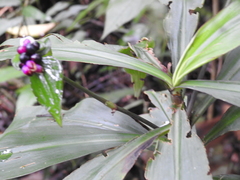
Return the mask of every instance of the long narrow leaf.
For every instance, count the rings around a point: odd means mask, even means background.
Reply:
[[[184,76],[199,67],[213,60],[217,57],[222,55],[240,45],[240,39],[235,37],[240,37],[240,30],[239,32],[240,26],[240,1],[235,1],[232,3],[204,25],[200,28],[192,40],[189,44],[179,63],[173,76],[173,85],[175,86],[179,84]]]
[[[186,81],[179,85],[178,87],[185,88],[187,88],[199,91],[210,95],[218,99],[220,99],[227,102],[237,106],[239,107],[240,105],[240,82],[234,81],[214,81],[196,80],[192,80],[190,81]]]
[[[121,53],[117,52],[110,48],[94,41],[84,41],[81,43],[77,41],[74,42],[60,35],[51,35],[42,39],[43,41],[48,37],[51,41],[51,45],[53,56],[59,60],[68,61],[73,61],[87,63],[97,64],[102,65],[106,65],[131,69],[143,72],[150,75],[154,76],[166,82],[170,87],[172,83],[171,77],[157,68],[151,65],[140,60]],[[4,60],[13,58],[16,53],[16,49],[19,43],[19,39],[13,39],[5,42],[1,45],[7,46],[7,45],[15,47],[5,48],[0,54],[0,60]]]
[[[239,107],[233,106],[230,108],[229,108],[222,118],[208,133],[204,138],[204,141],[206,144],[213,140],[219,136],[220,136],[226,133],[227,132],[231,131],[235,131],[240,130],[240,111]]]

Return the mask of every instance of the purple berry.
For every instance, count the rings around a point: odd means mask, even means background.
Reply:
[[[22,63],[24,63],[28,60],[30,60],[30,56],[25,53],[21,53],[23,54],[20,54],[19,58]]]
[[[27,44],[26,47],[26,53],[30,55],[34,54],[36,52],[36,48],[31,44]]]
[[[20,54],[25,53],[27,49],[26,50],[26,46],[20,46],[17,48],[17,52]]]
[[[33,73],[29,67],[25,65],[23,65],[22,68],[22,72],[26,75],[31,76]]]
[[[37,64],[36,65],[36,72],[38,73],[42,73],[43,71],[43,67],[41,65]]]
[[[35,47],[36,51],[39,50],[40,46],[40,44],[36,41],[32,42],[34,43],[30,43]]]
[[[23,46],[25,46],[30,43],[32,42],[28,39],[24,39],[23,44]]]
[[[36,54],[31,55],[31,58],[29,58],[35,62],[35,63],[40,64],[41,64],[42,60],[42,56],[36,53]]]
[[[30,60],[28,60],[25,65],[33,72],[35,72],[37,68],[36,65],[36,63],[34,61]]]

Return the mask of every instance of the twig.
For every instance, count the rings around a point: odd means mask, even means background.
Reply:
[[[116,110],[121,112],[131,117],[138,122],[143,123],[143,124],[148,126],[154,129],[157,128],[158,128],[158,126],[139,116],[123,108],[118,106],[114,103],[103,98],[99,96],[93,92],[87,89],[79,84],[78,84],[70,79],[64,76],[63,79],[65,81],[69,84],[73,86],[74,87],[79,89],[85,93],[101,102],[113,110]]]

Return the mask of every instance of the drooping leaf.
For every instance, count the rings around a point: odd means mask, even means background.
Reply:
[[[194,80],[190,80],[182,83],[177,87],[186,88],[187,88],[199,91],[210,95],[218,99],[220,99],[227,102],[237,106],[240,106],[240,83],[237,81],[220,81]]]
[[[84,41],[81,43],[77,41],[72,41],[60,35],[53,34],[55,35],[50,35],[42,39],[41,41],[44,41],[44,39],[49,38],[51,41],[51,46],[53,55],[56,59],[66,61],[73,61],[80,62],[97,64],[102,65],[106,65],[131,69],[143,72],[150,75],[154,76],[166,82],[170,87],[172,83],[171,81],[171,77],[157,68],[149,64],[137,59],[121,53],[114,51],[114,49],[103,45],[94,41]],[[3,52],[0,52],[0,60],[4,60],[13,58],[16,53],[16,47],[5,48]],[[17,45],[15,38],[14,40],[8,40],[1,45]]]
[[[235,106],[233,106],[229,108],[222,118],[207,134],[204,138],[204,141],[206,144],[218,137],[230,131],[235,131],[240,130],[240,108]]]
[[[230,174],[227,174],[223,175],[218,175],[213,177],[213,180],[239,180],[240,179],[240,175]]]
[[[62,68],[60,62],[54,58],[50,56],[46,56],[48,57],[43,57],[42,64],[44,71],[43,73],[38,74],[34,74],[30,77],[31,85],[34,94],[37,98],[37,101],[41,104],[46,107],[49,112],[54,118],[57,123],[61,126],[62,126],[61,104],[62,98],[63,89]]]
[[[173,112],[172,107],[171,109],[172,103],[170,97],[170,93],[167,91],[156,92],[152,90],[151,90],[143,92],[148,96],[148,97],[153,104],[154,104],[156,108],[150,108],[149,111],[150,111],[149,114],[145,114],[141,115],[141,116],[160,127],[171,122]]]
[[[227,7],[210,20],[199,29],[187,47],[178,64],[174,73],[173,78],[173,84],[174,86],[178,85],[181,81],[183,77],[192,71],[218,57],[235,48],[240,45],[240,39],[236,38],[240,36],[240,30],[239,32],[240,24],[240,1],[235,1]]]
[[[0,81],[0,83],[11,80],[11,79],[18,78],[24,76],[24,75],[21,71],[17,71],[15,68],[8,66],[10,67],[1,68],[0,71],[0,78],[1,76]]]
[[[149,160],[146,169],[145,175],[147,179],[156,180],[154,179],[163,180],[184,180],[188,179],[201,180],[212,180],[211,175],[208,175],[209,169],[208,162],[206,154],[205,149],[202,142],[198,136],[193,132],[190,136],[189,132],[191,131],[190,125],[187,119],[186,111],[177,108],[173,118],[172,125],[169,132],[168,137],[171,142],[159,142],[160,144],[157,148],[154,155],[154,159]]]
[[[179,0],[175,1],[171,1],[169,8],[170,8],[169,12],[164,21],[164,26],[166,31],[169,38],[168,46],[171,52],[172,60],[172,66],[174,71],[184,51],[191,39],[196,29],[198,21],[198,17],[199,15],[198,13],[194,13],[194,10],[199,7],[200,8],[202,7],[204,0],[192,0],[186,1],[182,0]],[[160,0],[160,2],[169,4],[169,1],[162,2],[164,0]]]
[[[132,1],[126,0],[110,0],[108,4],[108,7],[106,13],[106,18],[103,35],[102,34],[102,39],[104,38],[110,33],[114,31],[124,24],[125,23],[129,21],[138,15],[141,11],[143,9],[148,5],[152,3],[154,1],[152,0],[147,0],[149,1],[141,0],[130,0]]]
[[[134,164],[136,160],[143,150],[150,146],[156,137],[159,135],[166,133],[170,125],[151,131],[147,133],[128,142],[122,146],[117,149],[113,150],[108,153],[106,157],[100,156],[97,157],[81,166],[81,167],[65,178],[64,180],[77,180],[81,179],[88,180],[108,180],[112,179],[117,180],[123,180],[126,174]]]
[[[134,91],[134,95],[135,97],[139,97],[140,94],[143,86],[144,86],[144,80],[146,76],[146,73],[143,73],[139,71],[129,69],[125,69],[126,72],[131,75],[131,81],[133,84]]]
[[[112,113],[111,109],[99,102],[89,97],[78,104],[70,110],[64,112],[62,128],[53,123],[53,118],[48,116],[49,115],[45,108],[39,106],[37,107],[29,107],[17,113],[12,123],[6,131],[0,137],[1,152],[12,152],[11,156],[3,162],[0,162],[0,177],[3,179],[9,179],[31,173],[49,166],[65,161],[86,155],[95,152],[118,146],[141,134],[148,132],[132,119],[128,116],[119,112]]]

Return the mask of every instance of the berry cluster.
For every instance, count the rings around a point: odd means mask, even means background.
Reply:
[[[20,43],[20,45],[17,50],[17,51],[20,55],[19,57],[21,62],[19,66],[24,74],[30,76],[34,73],[41,73],[43,72],[43,68],[41,65],[42,61],[42,57],[40,54],[36,53],[39,49],[40,48],[40,44],[32,38],[30,37],[26,37],[28,38],[23,38],[23,39]]]

